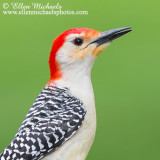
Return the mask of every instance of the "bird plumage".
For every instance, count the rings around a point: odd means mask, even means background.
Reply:
[[[52,84],[46,86],[41,92],[33,104],[25,118],[22,124],[10,145],[7,147],[1,156],[1,159],[13,159],[11,160],[25,159],[29,160],[30,159],[36,160],[39,159],[48,153],[57,149],[60,145],[66,141],[72,136],[73,136],[81,125],[84,119],[86,112],[85,107],[82,101],[73,96],[67,88],[59,88],[55,86],[51,83]]]
[[[121,28],[105,32],[101,32],[86,28],[74,28],[63,33],[54,40],[50,55],[49,61],[50,71],[50,80],[36,99],[25,118],[17,133],[12,141],[6,149],[2,153],[0,156],[0,160],[74,160],[85,160],[93,142],[96,130],[96,115],[94,95],[91,80],[91,69],[99,53],[106,48],[112,40],[118,38],[132,30],[129,28]]]

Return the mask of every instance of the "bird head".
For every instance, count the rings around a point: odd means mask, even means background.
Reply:
[[[50,54],[49,61],[50,70],[50,74],[51,76],[50,81],[54,81],[63,77],[63,78],[68,79],[76,75],[77,74],[86,74],[90,75],[91,69],[95,60],[97,57],[101,52],[103,50],[115,39],[131,31],[131,27],[124,27],[103,32],[97,31],[93,29],[83,28],[75,28],[68,30],[61,34],[54,40]]]

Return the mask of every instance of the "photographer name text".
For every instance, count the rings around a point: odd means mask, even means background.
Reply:
[[[29,9],[27,10],[32,9],[38,9],[36,10],[41,9],[39,10],[44,9],[54,9],[55,10],[56,9],[61,10],[62,9],[62,5],[61,5],[58,3],[57,3],[53,5],[52,5],[49,3],[45,4],[39,3],[33,3],[30,5],[26,5],[23,3],[11,3],[10,7],[13,7],[11,8],[16,10],[19,9]]]

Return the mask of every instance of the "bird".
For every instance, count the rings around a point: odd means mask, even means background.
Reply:
[[[49,58],[50,78],[49,80],[38,96],[30,109],[13,139],[0,155],[0,160],[85,160],[93,143],[96,131],[96,114],[95,101],[91,78],[91,70],[96,59],[103,50],[114,40],[133,30],[129,27],[124,27],[101,32],[93,29],[85,28],[72,28],[60,34],[53,42]]]

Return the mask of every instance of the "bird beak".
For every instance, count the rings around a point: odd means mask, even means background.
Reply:
[[[98,47],[99,46],[103,44],[111,42],[111,41],[120,37],[131,31],[132,31],[131,27],[122,27],[124,28],[120,28],[114,29],[100,33],[98,37],[96,37],[92,42],[91,40],[90,44],[96,43]]]

